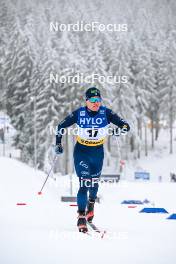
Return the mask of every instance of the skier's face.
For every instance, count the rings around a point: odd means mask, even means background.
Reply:
[[[92,97],[88,100],[86,100],[86,104],[89,110],[90,109],[92,111],[98,111],[100,106],[101,106],[101,98],[97,96],[93,96],[95,97]]]

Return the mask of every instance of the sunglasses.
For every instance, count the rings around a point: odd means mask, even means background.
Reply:
[[[99,97],[95,98],[91,97],[93,98],[89,98],[89,101],[92,103],[101,102],[103,100]]]

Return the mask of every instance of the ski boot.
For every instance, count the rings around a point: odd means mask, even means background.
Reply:
[[[94,208],[95,200],[89,199],[89,201],[87,207],[86,217],[88,222],[92,223],[92,222],[94,215]]]
[[[79,213],[78,218],[77,225],[80,233],[81,232],[86,233],[88,230],[86,223],[86,219],[85,212],[83,211],[78,211],[78,215]]]

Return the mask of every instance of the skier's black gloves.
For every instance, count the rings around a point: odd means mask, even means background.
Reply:
[[[120,129],[119,127],[114,129],[113,134],[115,136],[126,135],[128,130],[127,129],[127,125],[123,125],[122,129],[121,127]]]
[[[55,146],[55,153],[58,155],[63,153],[63,148],[61,143],[59,143],[59,144]]]
[[[128,130],[127,129],[127,125],[123,125],[123,127],[121,129],[121,133],[122,135],[126,135]]]

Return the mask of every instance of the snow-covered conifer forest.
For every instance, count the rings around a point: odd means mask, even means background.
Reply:
[[[110,156],[116,155],[126,159],[137,159],[149,155],[160,135],[160,130],[164,128],[168,130],[166,143],[168,147],[168,154],[174,152],[173,146],[174,136],[173,130],[176,117],[176,6],[175,0],[150,0],[146,1],[136,0],[110,0],[106,1],[98,0],[63,0],[0,0],[0,111],[8,115],[16,132],[14,136],[13,144],[15,148],[20,150],[20,159],[33,166],[36,160],[38,168],[43,169],[46,162],[52,154],[52,144],[55,144],[55,126],[67,115],[75,109],[84,104],[84,92],[88,87],[95,86],[102,91],[104,104],[111,108],[130,123],[131,131],[125,138],[119,137],[120,153],[114,146],[114,139],[109,137],[106,145],[107,155],[106,160],[107,164]],[[91,83],[78,82],[72,83],[51,82],[50,75],[67,76],[74,76],[79,73],[87,76],[95,73],[104,76],[127,76],[127,82],[103,83],[97,80]],[[96,21],[105,25],[111,24],[126,25],[126,30],[110,31],[106,30],[82,31],[68,31],[54,30],[56,23],[60,24],[91,23]],[[64,136],[64,154],[62,158],[62,165],[58,163],[58,169],[67,174],[71,167],[70,163],[72,158],[70,153],[73,146],[73,141],[69,136]],[[33,154],[36,147],[36,156]]]

